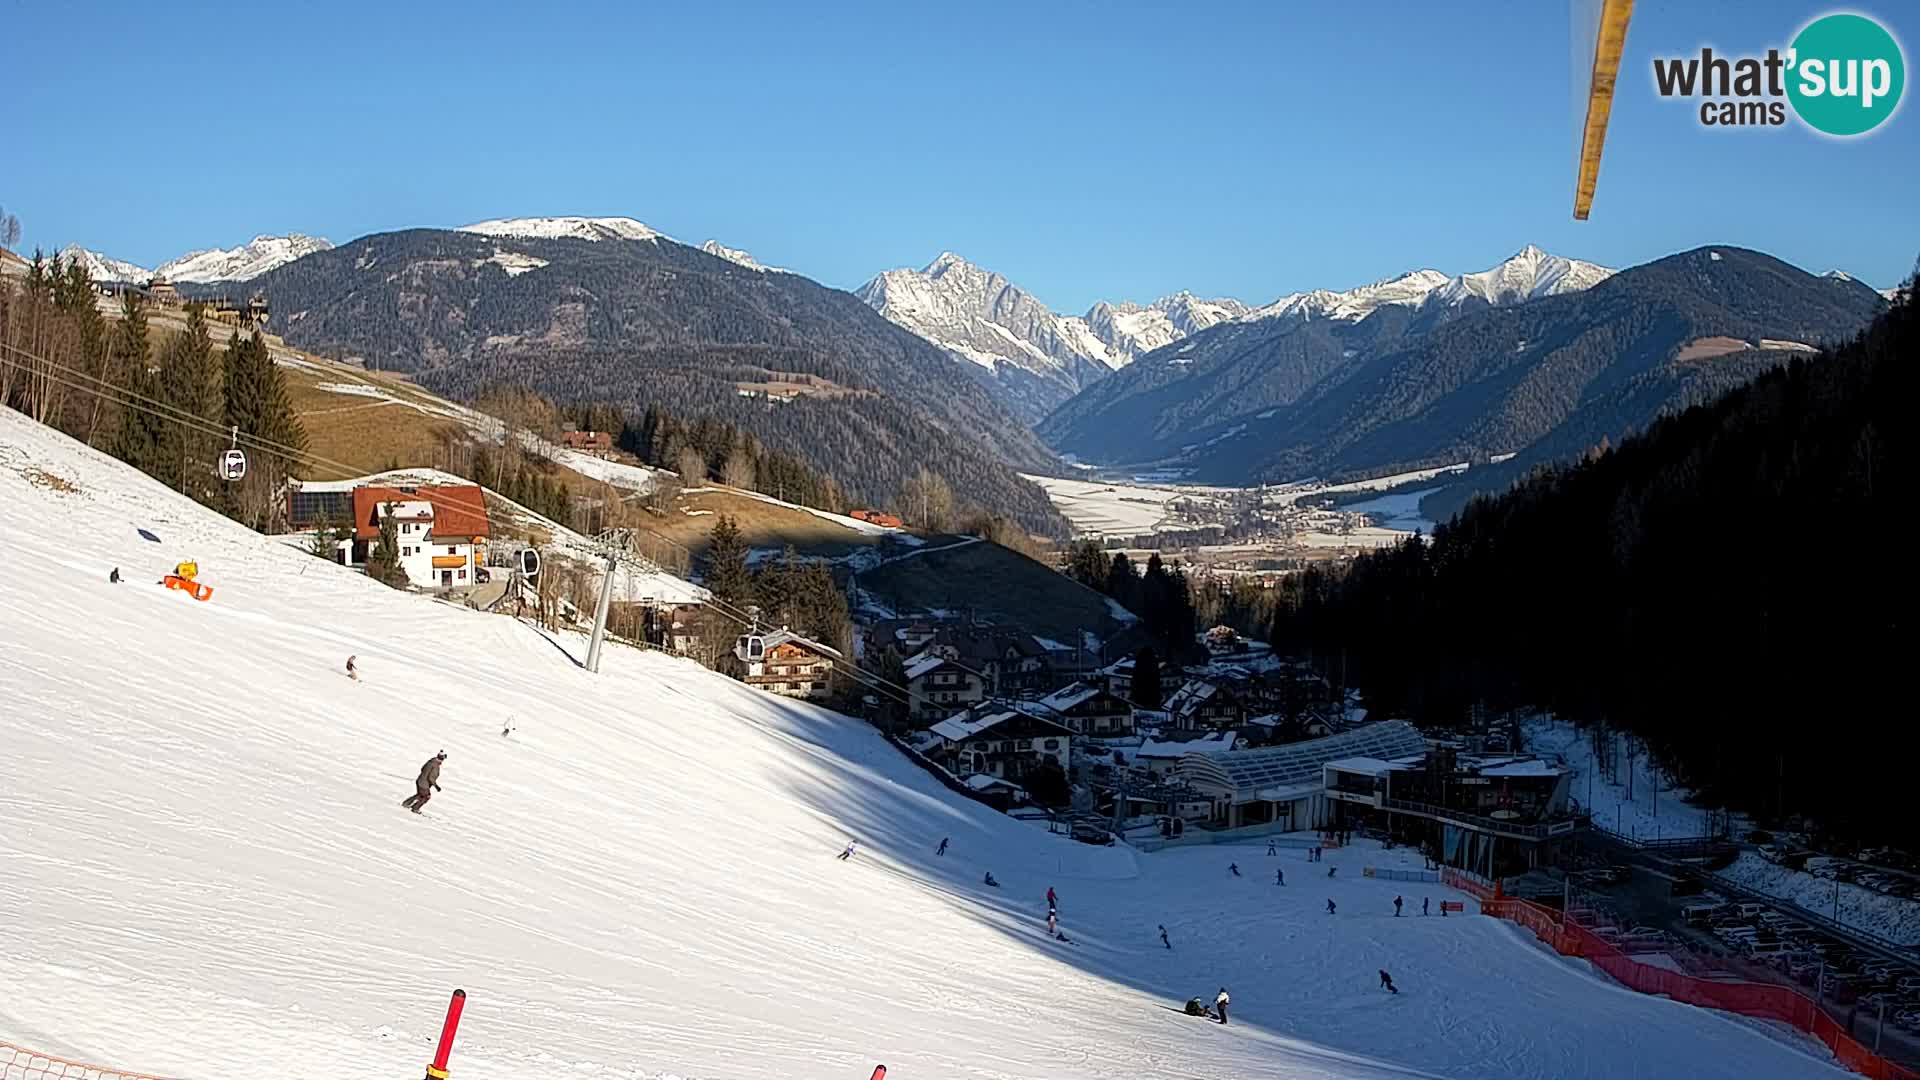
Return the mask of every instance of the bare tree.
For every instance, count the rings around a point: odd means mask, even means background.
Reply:
[[[4,207],[0,207],[0,246],[11,250],[18,244],[21,234],[21,226],[17,216],[5,211]]]
[[[727,485],[738,489],[753,490],[757,472],[753,459],[746,453],[736,450],[727,458],[722,471],[722,481]]]
[[[681,450],[676,459],[676,469],[684,485],[689,487],[704,485],[709,478],[707,465],[703,455],[696,449],[689,447]]]

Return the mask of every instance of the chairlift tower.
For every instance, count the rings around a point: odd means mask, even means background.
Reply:
[[[639,559],[635,530],[625,528],[615,528],[601,532],[592,538],[594,553],[605,560],[605,572],[596,607],[595,617],[585,667],[591,672],[597,673],[601,648],[605,634],[615,573],[621,558]]]

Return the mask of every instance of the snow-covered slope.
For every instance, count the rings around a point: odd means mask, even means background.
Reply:
[[[470,995],[452,1069],[467,1079],[863,1080],[883,1061],[892,1080],[1424,1077],[1681,1076],[1711,1080],[1844,1075],[1775,1035],[1702,1011],[1622,990],[1542,951],[1510,926],[1486,918],[1391,918],[1391,897],[1437,891],[1362,877],[1363,864],[1396,865],[1406,852],[1330,853],[1340,879],[1312,878],[1298,854],[1268,860],[1262,845],[1141,855],[1055,837],[951,795],[860,722],[753,691],[681,660],[610,646],[598,676],[580,669],[581,640],[397,592],[248,532],[91,450],[0,409],[0,543],[12,565],[0,614],[0,959],[0,1041],[192,1080],[259,1076],[359,1077],[411,1075],[428,1062],[449,989]],[[422,760],[445,748],[444,789],[418,817],[399,807]],[[1234,994],[1234,1025],[1221,1029],[1170,1010],[1225,983]],[[204,604],[152,584],[162,571],[191,556],[214,593]],[[1068,946],[1039,934],[1046,887],[1058,887]],[[1392,970],[1402,995],[1376,989],[1378,967]],[[850,836],[863,844],[850,862],[832,858]],[[341,673],[355,653],[362,681]]]
[[[791,272],[783,268],[766,266],[760,263],[746,250],[728,247],[713,239],[709,239],[700,245],[700,250],[750,269],[763,272],[784,273]]]
[[[153,271],[123,260],[119,260],[77,245],[70,245],[59,252],[62,261],[71,262],[77,260],[86,267],[92,280],[99,282],[135,282],[144,283],[153,277]]]
[[[250,280],[309,254],[330,249],[333,245],[325,238],[293,234],[288,236],[258,236],[244,245],[231,249],[212,249],[194,252],[159,265],[154,273],[182,283],[201,283]]]
[[[539,217],[489,220],[460,227],[460,231],[496,236],[543,239],[624,240],[672,239],[634,219],[623,217]]]

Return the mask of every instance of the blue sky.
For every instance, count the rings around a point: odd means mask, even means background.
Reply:
[[[1526,244],[1618,266],[1711,242],[1758,247],[1816,272],[1840,266],[1881,287],[1907,275],[1920,251],[1920,118],[1910,102],[1876,135],[1842,144],[1800,130],[1708,132],[1687,104],[1659,101],[1651,90],[1651,56],[1779,46],[1825,6],[1769,1],[1638,4],[1592,221],[1571,220],[1574,145],[1568,3],[1554,0],[1486,4],[1102,3],[838,4],[195,4],[158,19],[105,5],[0,0],[0,57],[17,89],[0,128],[0,203],[22,218],[27,248],[77,242],[148,266],[193,249],[297,230],[343,241],[381,230],[543,214],[630,215],[691,244],[713,238],[848,289],[888,266],[923,265],[946,248],[1007,274],[1057,309],[1077,312],[1096,299],[1147,299],[1183,288],[1260,303],[1294,289],[1349,286],[1421,265],[1453,272],[1485,268]],[[1915,57],[1920,16],[1885,1],[1853,9],[1882,17]]]

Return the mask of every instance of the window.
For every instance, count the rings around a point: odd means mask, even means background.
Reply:
[[[464,581],[467,577],[467,572],[465,568],[458,570],[458,578]]]
[[[447,546],[446,551],[446,555],[453,555],[457,554],[455,546]]]
[[[1044,749],[1048,751],[1057,751],[1059,747],[1058,745],[1059,741],[1057,738],[1050,738],[1045,740],[1044,745]]]

